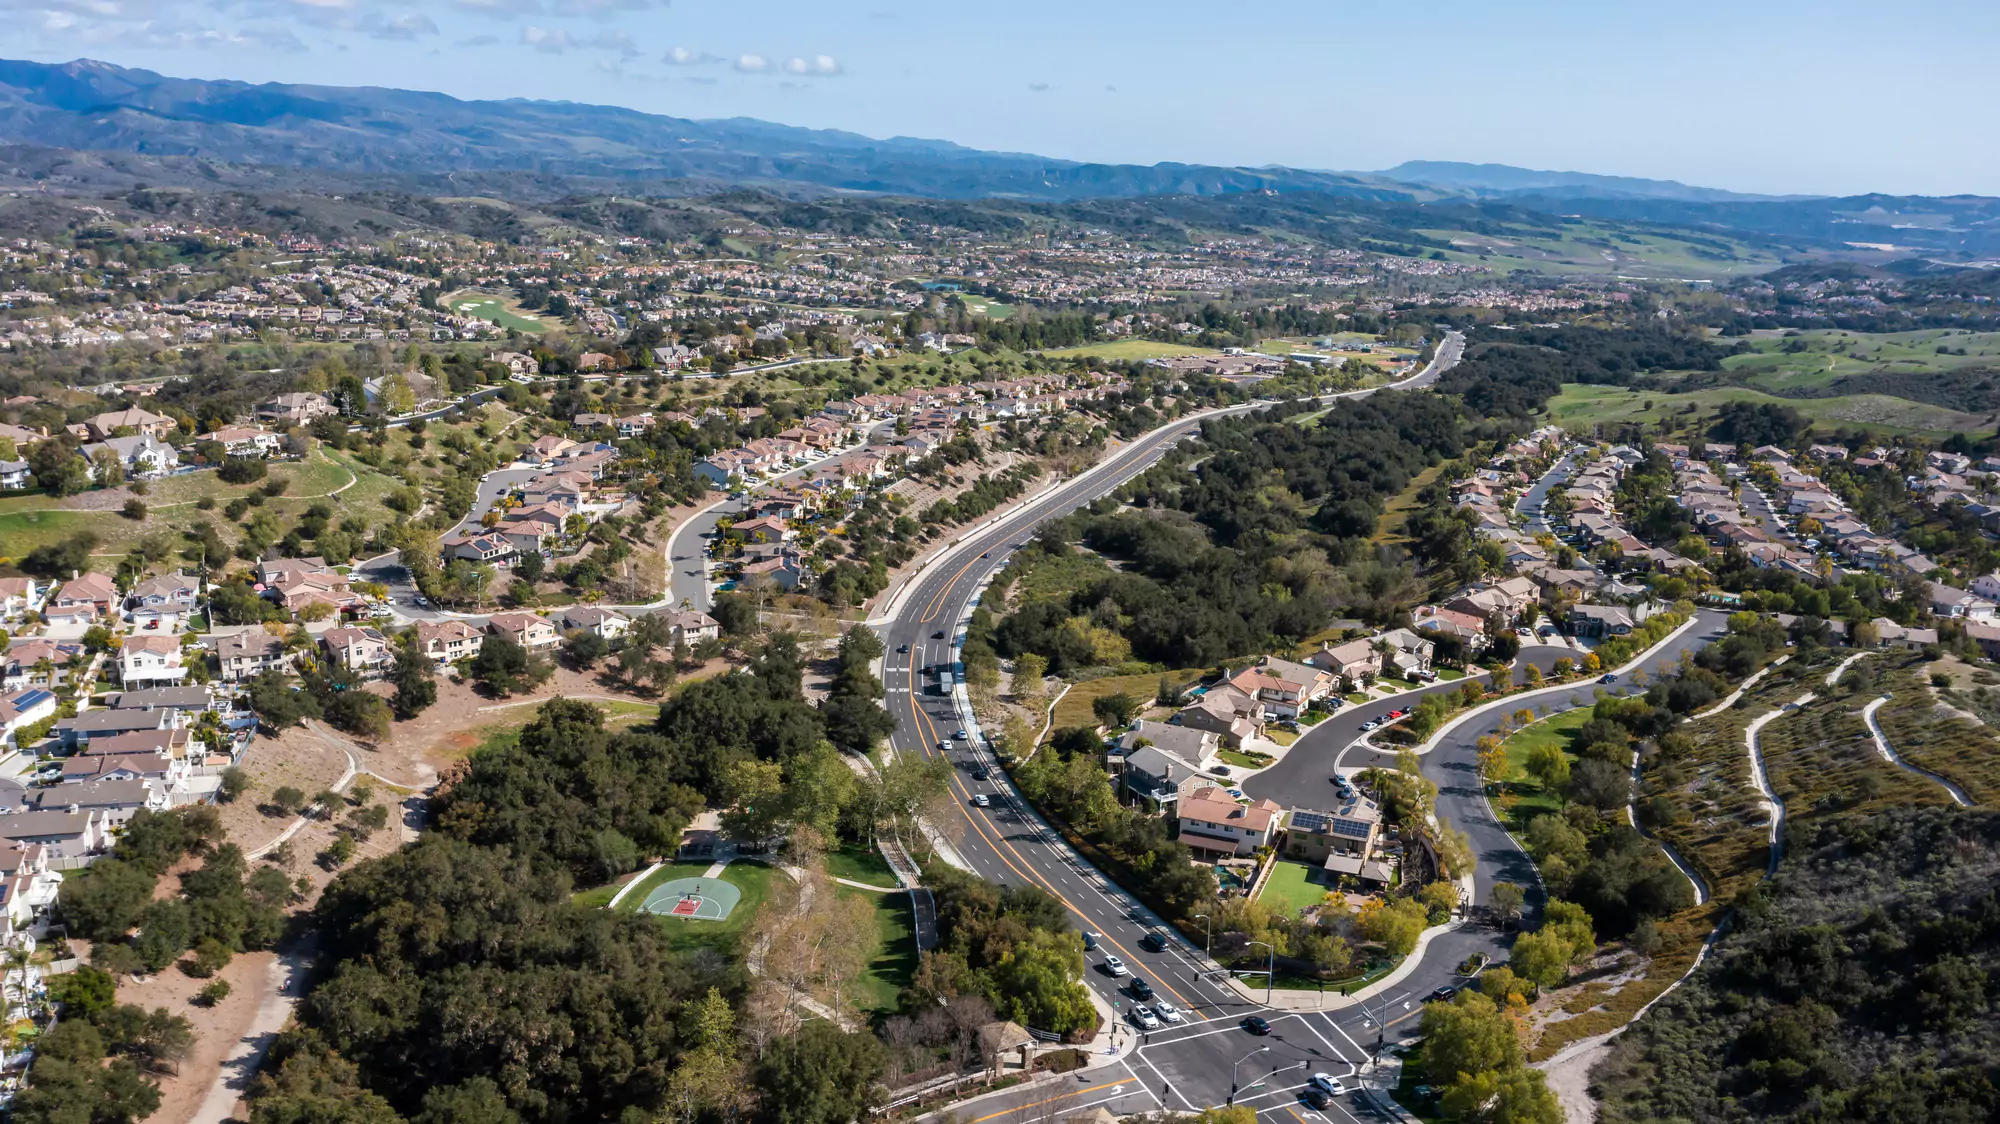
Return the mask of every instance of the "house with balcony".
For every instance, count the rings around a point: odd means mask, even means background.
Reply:
[[[511,641],[531,651],[549,648],[560,642],[561,634],[552,622],[536,614],[523,612],[498,613],[490,618],[487,627],[488,633]]]
[[[600,606],[571,606],[561,611],[557,616],[556,621],[560,629],[565,635],[576,632],[585,632],[608,641],[623,637],[631,627],[631,619],[618,611]]]
[[[1374,858],[1382,833],[1380,805],[1357,794],[1328,811],[1295,807],[1288,815],[1282,852],[1287,858],[1323,869],[1336,884],[1340,877],[1355,878],[1366,888],[1387,884],[1390,879],[1389,865]]]
[[[162,685],[178,685],[190,672],[183,660],[179,639],[169,635],[132,635],[123,640],[120,651],[120,681],[127,688]]]
[[[393,650],[387,637],[379,630],[371,626],[356,627],[339,627],[326,630],[320,637],[320,643],[330,662],[347,670],[366,675],[377,674],[393,662]]]
[[[212,646],[217,657],[223,681],[233,683],[245,681],[267,670],[281,670],[290,666],[291,654],[286,651],[283,639],[258,627],[251,627],[214,641]]]
[[[1240,750],[1246,741],[1263,736],[1267,716],[1263,704],[1258,698],[1225,682],[1213,688],[1176,712],[1173,720],[1175,724],[1216,734],[1224,747]]]
[[[40,611],[49,592],[50,586],[31,577],[0,578],[0,620],[13,621],[21,619],[26,613]]]
[[[1247,855],[1271,843],[1284,812],[1282,807],[1267,799],[1250,804],[1239,803],[1220,788],[1206,785],[1180,799],[1176,813],[1179,829],[1178,840],[1194,850],[1215,858]]]
[[[482,633],[465,622],[453,620],[435,622],[419,620],[415,626],[418,645],[423,652],[441,665],[477,656],[482,641]]]
[[[1262,702],[1267,715],[1279,718],[1296,718],[1314,702],[1332,695],[1338,686],[1338,677],[1327,670],[1267,655],[1256,665],[1239,672],[1229,680],[1230,685]]]

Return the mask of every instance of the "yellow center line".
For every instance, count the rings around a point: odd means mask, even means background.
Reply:
[[[1093,1092],[1126,1084],[1137,1085],[1136,1079],[1106,1083],[1074,1091],[1063,1095],[1021,1105],[976,1118],[966,1124],[979,1124],[1002,1116],[1047,1104],[1068,1100]]]

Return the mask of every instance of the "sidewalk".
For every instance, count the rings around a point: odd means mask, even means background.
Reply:
[[[1285,1011],[1332,1011],[1354,1006],[1396,986],[1422,965],[1428,945],[1437,937],[1473,924],[1465,919],[1428,928],[1421,934],[1413,951],[1385,976],[1346,995],[1333,990],[1323,994],[1317,990],[1293,989],[1273,989],[1268,1004],[1264,998],[1265,989],[1253,986],[1241,979],[1230,977],[1229,985],[1247,1000]]]

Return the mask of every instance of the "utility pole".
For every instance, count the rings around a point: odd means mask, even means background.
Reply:
[[[1260,1053],[1269,1052],[1270,1046],[1261,1046],[1232,1063],[1232,1076],[1231,1089],[1226,1102],[1226,1106],[1233,1106],[1234,1097],[1239,1089],[1237,1077],[1238,1068],[1241,1064]]]
[[[1249,946],[1262,946],[1267,948],[1267,1006],[1271,1004],[1274,990],[1274,966],[1275,950],[1273,945],[1265,942],[1250,941]]]

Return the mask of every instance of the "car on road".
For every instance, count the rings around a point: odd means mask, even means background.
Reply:
[[[1183,1022],[1185,1017],[1181,1011],[1172,1004],[1164,1001],[1154,1003],[1153,1009],[1158,1018],[1163,1022],[1169,1024],[1179,1024]]]
[[[1135,1006],[1130,1013],[1131,1020],[1142,1029],[1148,1031],[1161,1028],[1161,1022],[1151,1010],[1144,1006]]]
[[[989,771],[984,765],[974,765],[971,770],[971,774],[975,779],[983,781],[989,778]]]
[[[1141,947],[1150,952],[1164,952],[1168,945],[1168,938],[1158,930],[1151,930],[1139,942]]]
[[[1129,970],[1121,958],[1114,955],[1107,955],[1103,962],[1103,968],[1109,974],[1115,977],[1119,977],[1129,974]]]
[[[1085,931],[1082,935],[1083,945],[1087,951],[1095,950],[1102,938],[1101,934],[1094,931]]]
[[[945,639],[945,633],[941,630],[933,632],[931,636],[932,639]]]
[[[954,740],[961,741],[967,740],[968,736],[966,729],[961,728],[956,730],[952,736]]]
[[[1407,710],[1399,708],[1390,711],[1387,717],[1390,719],[1399,719],[1403,717],[1407,714]]]
[[[1346,1088],[1341,1080],[1336,1076],[1325,1073],[1315,1073],[1311,1076],[1310,1085],[1319,1089],[1332,1096],[1345,1095]]]
[[[947,752],[952,747],[949,741],[940,740],[937,744],[936,747],[939,752]]]
[[[1261,1016],[1252,1015],[1243,1020],[1242,1025],[1244,1029],[1253,1035],[1264,1036],[1271,1033],[1271,1023]]]
[[[1372,719],[1362,722],[1360,729],[1364,731],[1371,731],[1377,728],[1381,725],[1381,720]]]
[[[1455,997],[1458,991],[1456,987],[1446,985],[1438,987],[1428,994],[1424,1002],[1451,1002]]]
[[[1142,1001],[1151,1001],[1154,997],[1154,991],[1148,982],[1142,978],[1134,976],[1129,985],[1129,990],[1133,997]]]
[[[1614,684],[1618,682],[1618,675],[1614,673],[1607,673],[1600,678],[1599,683]]]
[[[990,798],[987,794],[981,793],[976,793],[971,796],[971,803],[976,807],[985,808],[990,806],[991,802]]]
[[[425,596],[419,595],[413,598],[414,603],[417,607],[425,609],[431,608],[431,603]]]
[[[899,646],[896,650],[898,654],[907,654],[910,650],[910,645],[904,644]]]
[[[1308,1086],[1300,1091],[1300,1098],[1313,1109],[1324,1110],[1331,1108],[1334,1102],[1332,1097],[1323,1090],[1313,1086]]]

